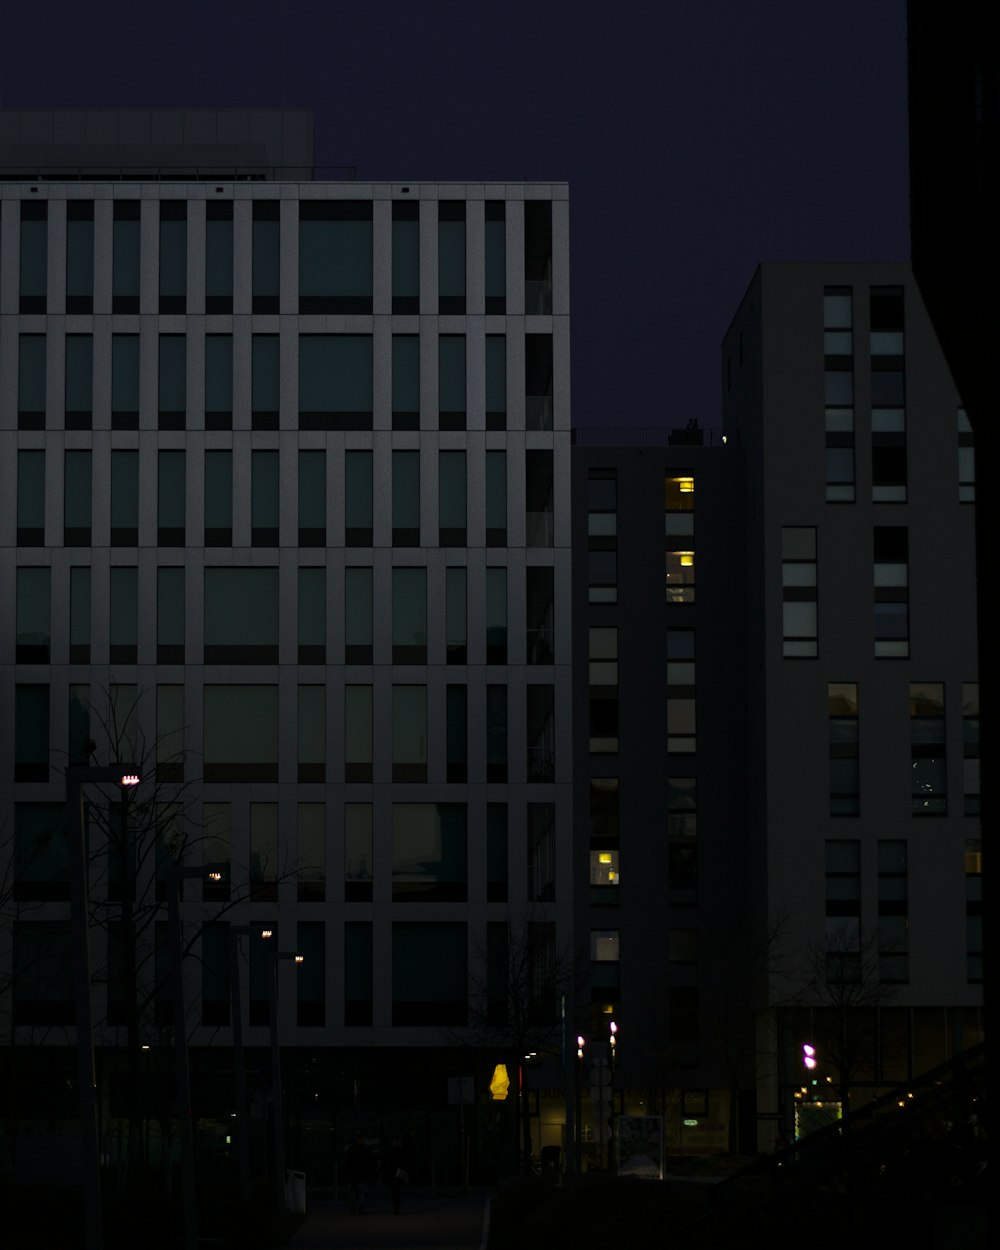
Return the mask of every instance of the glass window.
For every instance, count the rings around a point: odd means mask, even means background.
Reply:
[[[467,896],[467,826],[466,805],[458,803],[394,803],[392,807],[393,901],[464,901]]]
[[[231,429],[233,405],[233,344],[232,335],[210,334],[205,339],[205,429]]]
[[[16,631],[15,662],[49,664],[51,640],[50,607],[50,569],[46,566],[34,567],[21,567],[16,570]]]
[[[393,201],[392,208],[392,313],[419,313],[419,278],[420,260],[419,237],[419,201]]]
[[[507,664],[507,569],[502,566],[491,566],[486,569],[485,586],[486,664]]]
[[[553,363],[552,336],[548,334],[525,334],[525,416],[526,428],[530,430],[551,430],[553,426]]]
[[[208,664],[246,664],[277,663],[279,619],[278,596],[278,570],[274,568],[246,567],[209,567],[204,570],[204,661]]]
[[[137,200],[123,200],[115,199],[113,207],[112,287],[112,312],[117,313],[138,313],[140,308],[140,218],[141,202]]]
[[[453,684],[446,686],[446,781],[450,783],[465,783],[468,779],[468,690],[466,685]]]
[[[272,334],[254,334],[251,343],[252,401],[252,429],[279,429],[280,395],[280,363],[279,336]]]
[[[439,314],[455,313],[462,314],[466,312],[466,206],[464,201],[453,201],[441,200],[438,205],[438,270]]]
[[[392,539],[393,547],[420,546],[420,452],[415,450],[394,450],[392,454]]]
[[[372,1022],[372,998],[373,968],[372,925],[370,921],[346,921],[344,927],[344,1026],[370,1026]]]
[[[22,314],[46,312],[47,282],[47,258],[48,238],[46,201],[21,201],[20,244],[20,297],[19,310]]]
[[[140,340],[137,334],[112,334],[111,379],[112,429],[138,429],[139,422],[140,368]]]
[[[467,506],[466,463],[465,451],[439,451],[439,546],[466,546]]]
[[[46,336],[42,334],[23,334],[19,336],[18,385],[18,428],[40,430],[45,427],[46,407]]]
[[[591,753],[617,753],[619,746],[618,657],[618,627],[590,627],[588,644],[589,666],[589,749]],[[668,733],[669,737],[670,702],[668,698]]]
[[[346,567],[345,572],[345,592],[344,599],[345,621],[345,662],[367,664],[372,663],[373,615],[373,583],[371,567]]]
[[[506,314],[506,236],[505,203],[501,201],[485,201],[485,310],[487,314]]]
[[[439,335],[438,343],[439,371],[439,428],[443,430],[464,430],[466,426],[466,344],[464,335]]]
[[[19,802],[14,805],[14,899],[19,902],[70,901],[70,868],[65,806],[60,803],[29,803]]]
[[[203,779],[207,782],[278,781],[278,689],[276,685],[209,685],[204,686],[204,754]]]
[[[528,861],[527,867],[529,900],[539,902],[556,901],[556,853],[555,830],[555,805],[550,803],[528,803],[527,808],[527,839]]]
[[[342,430],[372,429],[372,336],[356,334],[307,334],[299,337],[299,420],[301,429]]]
[[[157,662],[161,664],[184,664],[185,620],[184,568],[180,566],[164,566],[157,569]],[[88,598],[89,602],[89,580],[88,576]]]
[[[968,816],[976,816],[980,814],[980,733],[979,710],[979,683],[962,683],[963,746],[963,772],[964,814]]]
[[[427,660],[427,603],[426,568],[397,567],[392,569],[392,663],[413,664],[425,664]]]
[[[506,685],[491,684],[486,687],[486,711],[487,781],[505,783],[508,779],[508,691]]]
[[[184,429],[186,409],[186,337],[182,334],[161,334],[159,339],[158,407],[159,411],[159,429]]]
[[[299,206],[299,313],[372,313],[372,201],[317,201],[301,200]]]
[[[232,856],[232,807],[230,803],[207,803],[203,805],[204,836],[202,846],[202,863],[230,865]],[[166,817],[159,832],[168,856],[170,844],[183,845],[178,810],[175,805],[162,805],[166,810],[162,813]],[[227,902],[231,895],[230,874],[225,872],[223,882],[214,882],[206,878],[202,884],[202,901]],[[160,842],[158,838],[158,854],[160,850]]]
[[[122,663],[133,664],[137,662],[138,624],[138,568],[117,566],[111,568],[110,573],[109,657],[111,663]]]
[[[468,959],[466,926],[464,922],[396,922],[392,926],[392,1022],[393,1026],[422,1025],[437,1027],[464,1027],[468,1018]]]
[[[816,527],[787,527],[782,527],[782,567],[783,653],[784,657],[813,658],[818,654],[817,576]]]
[[[373,507],[372,456],[371,451],[346,451],[345,456],[345,541],[348,546],[372,546]]]
[[[66,266],[66,313],[87,313],[93,312],[94,255],[93,201],[69,200],[66,205],[67,213]]]
[[[507,535],[507,487],[506,452],[502,450],[488,450],[485,454],[485,502],[486,546],[506,547]]]
[[[487,803],[487,900],[491,902],[506,902],[508,897],[508,811],[506,803]]]
[[[828,683],[829,756],[830,762],[830,814],[834,816],[856,816],[860,813],[858,690],[858,683]]]
[[[47,782],[49,778],[49,686],[45,684],[18,684],[15,688],[14,713],[14,781],[19,782]]]
[[[184,780],[184,729],[186,721],[184,707],[184,686],[177,684],[162,684],[156,686],[156,781],[161,782],[179,782]]]
[[[392,335],[392,428],[396,430],[417,430],[420,424],[420,362],[419,336],[414,334]]]
[[[446,646],[446,661],[450,664],[465,664],[467,660],[467,573],[465,567],[448,567],[446,571],[446,602],[445,606]]]
[[[277,901],[278,857],[278,804],[269,802],[250,802],[250,896],[257,901]]]
[[[93,337],[88,334],[67,334],[65,341],[65,425],[67,429],[90,429],[92,422],[93,390]]]
[[[427,778],[427,688],[423,685],[392,685],[392,778],[394,782],[425,782]]]
[[[875,526],[873,536],[874,562],[874,610],[875,626],[874,653],[876,657],[905,658],[909,653],[908,588],[908,532],[906,527]]]
[[[134,450],[112,450],[111,455],[111,546],[138,546],[139,488],[139,452]]]
[[[297,896],[299,902],[323,902],[325,898],[326,850],[325,803],[305,802],[297,805]]]
[[[506,336],[497,334],[488,334],[485,339],[485,409],[486,429],[491,430],[501,430],[506,428],[507,417],[506,356]]]
[[[346,685],[344,689],[345,703],[345,782],[370,782],[372,778],[373,746],[372,685]]]
[[[159,313],[186,313],[187,228],[187,203],[182,200],[160,200],[159,250]]]
[[[300,567],[298,571],[298,660],[300,664],[325,663],[326,653],[326,570],[323,566],[311,567]]]
[[[279,453],[275,450],[259,450],[251,453],[251,539],[254,546],[277,547],[279,539]]]
[[[18,546],[43,546],[45,541],[45,450],[21,450],[17,451],[17,493],[16,540]]]
[[[957,408],[959,502],[975,502],[975,455],[973,431],[967,414],[964,408]]]
[[[233,206],[231,201],[207,201],[206,206],[206,230],[205,313],[231,313],[233,306]]]
[[[317,1027],[325,1025],[326,981],[326,927],[323,921],[301,921],[297,922],[297,938],[296,949],[304,961],[297,969],[296,984],[297,1005],[296,1024],[301,1027]]]
[[[298,454],[298,542],[300,547],[324,547],[326,543],[326,453],[322,450],[300,450]]]
[[[547,684],[528,684],[527,689],[527,781],[532,782],[550,782],[555,780],[555,710],[554,685]]]
[[[64,546],[91,546],[91,452],[87,450],[67,450],[64,454]]]
[[[72,1025],[74,1018],[74,996],[72,971],[74,963],[74,943],[70,921],[17,920],[12,925],[13,935],[13,1025],[61,1026]]]
[[[529,314],[550,314],[552,310],[552,235],[551,202],[546,200],[527,200],[524,205],[525,257],[525,311]]]
[[[696,827],[697,819],[696,779],[688,777],[669,777],[667,806],[668,860],[668,900],[676,906],[692,906],[696,904],[698,883]]]
[[[526,651],[529,664],[552,664],[554,659],[554,572],[552,566],[527,566],[526,571]]]
[[[554,489],[552,452],[548,450],[526,450],[525,455],[526,501],[526,538],[528,547],[552,547],[554,540],[553,493]]]
[[[211,921],[203,924],[201,931],[201,1023],[210,1026],[227,1026],[229,1022],[230,993],[229,982],[230,963],[229,944],[229,922]]]
[[[228,450],[207,450],[205,454],[205,494],[204,498],[205,546],[232,546],[232,452]]]
[[[159,546],[183,546],[185,542],[186,498],[185,465],[185,452],[181,450],[159,450],[158,459],[157,542]]]
[[[91,571],[89,566],[75,566],[70,569],[70,584],[69,659],[70,663],[90,663],[91,614]]]
[[[690,474],[668,473],[664,479],[664,512],[666,559],[666,595],[668,603],[690,603],[695,601],[695,549],[694,530],[695,481]]]
[[[301,783],[325,781],[326,731],[325,698],[326,690],[324,685],[299,685],[298,690],[298,726],[297,731],[298,753],[297,779]]]
[[[280,279],[280,200],[271,200],[253,199],[252,252],[252,312],[257,313],[277,313],[279,309]]]
[[[909,692],[911,742],[911,809],[914,816],[942,816],[947,814],[947,771],[944,690],[944,683],[928,682],[910,683]]]
[[[345,901],[369,901],[372,896],[372,868],[373,862],[372,839],[372,805],[368,803],[346,803],[344,809],[345,855]]]

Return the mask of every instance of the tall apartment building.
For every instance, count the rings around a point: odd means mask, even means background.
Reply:
[[[746,453],[748,752],[746,830],[761,931],[780,924],[767,1003],[758,1041],[758,1110],[808,1125],[842,1076],[856,1091],[902,1083],[981,1039],[981,880],[973,449],[969,425],[908,265],[764,265],[759,268],[723,341],[723,428]],[[802,1064],[802,1044],[818,1048],[820,1082]]]
[[[147,921],[138,937],[139,985],[153,996],[140,1024],[149,1066],[163,1065],[170,1014],[163,902],[170,853],[186,838],[185,864],[229,862],[228,879],[188,886],[182,907],[194,957],[185,962],[195,1106],[203,1150],[218,1148],[229,1130],[229,926],[267,927],[305,962],[280,969],[280,1027],[299,1143],[291,1152],[322,1172],[353,1125],[384,1133],[415,1129],[423,1161],[452,1167],[460,1142],[447,1079],[467,1076],[492,1109],[473,1151],[515,1149],[514,1105],[489,1102],[494,1064],[516,1062],[502,1023],[506,961],[528,926],[550,960],[571,941],[572,880],[568,202],[564,184],[380,184],[312,181],[308,117],[231,112],[16,113],[0,121],[0,727],[0,818],[10,886],[0,962],[13,1057],[33,1100],[18,1115],[73,1118],[57,1078],[74,1064],[63,765],[135,754],[143,765],[141,847],[94,873],[94,996],[106,1131],[116,1115],[113,1075],[123,1039],[117,902],[133,893]],[[264,947],[244,939],[240,968],[250,1064],[265,1069],[269,1034]]]

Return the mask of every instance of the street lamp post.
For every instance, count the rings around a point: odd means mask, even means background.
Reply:
[[[239,938],[248,936],[254,931],[250,925],[230,926],[230,1001],[232,1021],[234,1062],[234,1073],[236,1092],[236,1130],[240,1193],[241,1200],[245,1205],[251,1198],[249,1143],[247,1115],[245,1060],[242,1025],[239,956]]]
[[[134,786],[141,780],[134,764],[116,764],[112,766],[70,766],[65,774],[68,843],[71,881],[71,922],[74,947],[74,990],[78,1069],[78,1086],[81,1128],[82,1178],[84,1195],[85,1243],[87,1250],[101,1250],[103,1242],[100,1177],[99,1105],[97,1093],[91,996],[91,973],[89,943],[89,897],[88,872],[82,804],[82,787],[87,783],[114,782],[121,786]]]
[[[284,1215],[286,1210],[285,1187],[285,1158],[280,1053],[278,1030],[278,964],[280,960],[292,960],[297,965],[304,963],[304,957],[296,952],[271,949],[270,954],[271,969],[268,979],[273,1105],[275,1186],[276,1208],[279,1216]],[[260,932],[263,940],[273,940],[273,930],[265,929]]]

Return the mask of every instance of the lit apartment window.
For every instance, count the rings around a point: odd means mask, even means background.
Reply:
[[[617,475],[615,470],[592,470],[588,475],[587,487],[588,531],[588,602],[593,603],[614,603],[618,602],[617,545]]]
[[[695,663],[695,631],[691,629],[668,629],[666,650],[667,662],[667,751],[673,754],[696,752],[696,686]]]
[[[617,627],[590,627],[588,648],[589,662],[589,749],[592,754],[616,754],[619,749],[618,631]]]
[[[66,313],[90,314],[93,310],[94,258],[94,205],[92,201],[68,200],[67,205],[66,268]]]
[[[816,527],[786,527],[781,530],[782,582],[783,655],[787,658],[812,658],[818,655],[817,563]]]
[[[233,208],[232,201],[207,201],[206,206],[205,267],[205,312],[227,314],[233,311]]]
[[[346,803],[344,809],[345,860],[344,866],[345,884],[345,902],[371,901],[372,896],[373,848],[373,819],[371,803]]]
[[[825,371],[824,386],[826,461],[826,500],[832,502],[853,502],[855,498],[855,462],[853,327],[852,292],[850,287],[829,287],[824,289],[824,351]]]
[[[860,915],[860,840],[827,840],[825,848],[826,979],[830,982],[854,981],[860,974]]]
[[[695,601],[694,478],[689,475],[668,475],[664,479],[665,536],[666,558],[666,599],[668,603],[690,603]]]
[[[879,979],[880,983],[897,984],[906,983],[909,979],[908,950],[908,925],[907,843],[903,840],[878,840],[878,913],[879,935]]]
[[[859,710],[857,683],[828,683],[827,699],[829,743],[830,811],[831,816],[857,816],[860,810],[859,791]]]
[[[591,903],[597,905],[614,905],[618,903],[620,880],[619,850],[616,848],[590,850],[590,869]]]
[[[668,777],[667,782],[668,787],[667,810],[668,862],[668,901],[675,906],[694,906],[697,902],[698,877],[696,828],[697,822],[697,799],[696,782],[693,777]]]
[[[968,838],[965,843],[964,859],[966,887],[967,967],[967,980],[972,983],[981,983],[983,978],[982,897],[982,861],[981,840]]]
[[[874,651],[875,657],[906,657],[909,653],[908,586],[908,535],[906,527],[874,527],[874,600],[875,630]]]
[[[901,287],[874,287],[870,291],[871,363],[872,489],[874,502],[906,502],[906,453],[904,319],[903,291]]]
[[[937,816],[947,814],[947,772],[945,726],[944,683],[920,682],[909,685],[909,699],[911,738],[911,809],[914,816]]]
[[[975,459],[973,431],[967,414],[964,408],[959,408],[957,414],[958,460],[959,502],[975,502]]]
[[[963,683],[962,688],[963,712],[963,771],[964,815],[977,817],[980,813],[980,738],[979,715],[979,683]]]

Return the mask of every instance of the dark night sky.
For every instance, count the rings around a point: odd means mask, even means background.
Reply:
[[[580,425],[718,424],[720,338],[759,260],[904,260],[908,256],[905,0],[606,0],[209,0],[174,0],[155,7],[130,0],[0,0],[0,88],[3,107],[311,107],[315,112],[316,164],[355,164],[363,180],[567,180],[571,185],[574,421]]]

